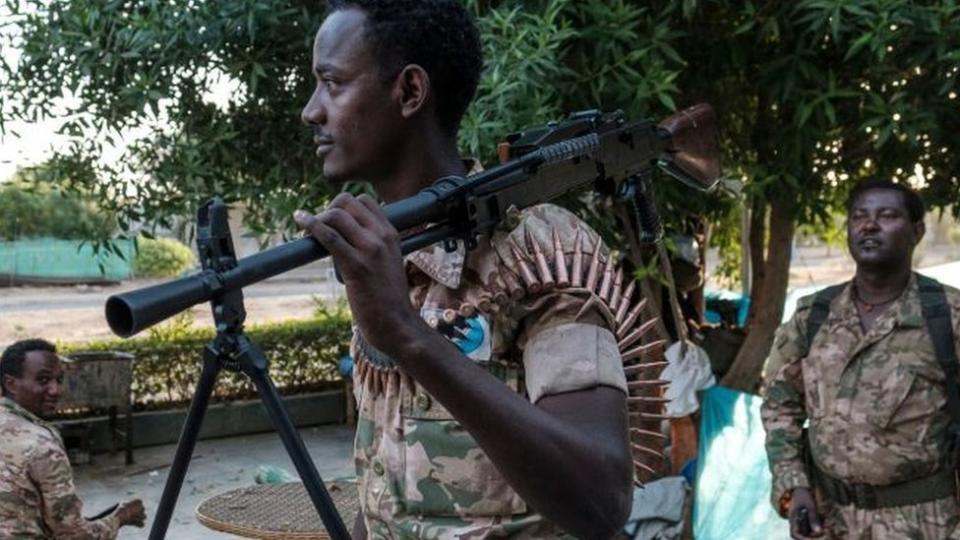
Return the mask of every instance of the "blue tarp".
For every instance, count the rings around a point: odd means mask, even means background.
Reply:
[[[764,446],[764,432],[760,418],[761,398],[715,385],[704,392],[702,397],[697,475],[694,504],[694,536],[699,540],[770,540],[789,539],[789,525],[775,513],[770,502],[771,478]]]
[[[720,289],[707,289],[704,293],[706,308],[704,318],[707,323],[714,324],[720,324],[726,318],[728,323],[740,327],[745,327],[749,312],[750,304],[750,298],[738,292]],[[730,306],[734,306],[731,314]]]

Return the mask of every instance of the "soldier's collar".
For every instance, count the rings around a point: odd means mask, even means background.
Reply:
[[[465,259],[465,249],[462,241],[457,241],[457,249],[452,252],[446,252],[442,245],[438,244],[424,248],[408,255],[405,260],[408,264],[413,264],[432,279],[450,289],[457,289],[460,283]]]
[[[405,261],[414,265],[435,281],[451,289],[458,289],[462,274],[466,252],[462,241],[457,241],[457,249],[452,252],[448,252],[439,244],[421,249],[406,256]],[[463,163],[468,176],[484,171],[480,160],[473,158],[463,158]]]
[[[42,425],[48,425],[45,421],[21,406],[13,400],[6,397],[0,397],[0,407],[35,424]]]
[[[898,298],[880,318],[888,320],[891,316],[895,325],[901,328],[919,328],[925,326],[919,293],[919,288],[916,278],[916,274],[912,273],[903,294]],[[848,320],[853,321],[860,321],[852,290],[852,279],[844,291],[842,308],[830,314],[832,322]]]
[[[915,271],[911,276],[902,296],[895,304],[897,310],[896,322],[899,327],[908,328],[917,328],[925,326],[925,321],[923,317],[919,287]]]

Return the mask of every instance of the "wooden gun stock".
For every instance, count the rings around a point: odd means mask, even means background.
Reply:
[[[710,104],[702,103],[678,112],[665,119],[659,124],[659,128],[669,133],[669,142],[666,150],[669,157],[664,169],[673,176],[699,189],[711,189],[720,177],[720,163],[716,137],[714,112]]]

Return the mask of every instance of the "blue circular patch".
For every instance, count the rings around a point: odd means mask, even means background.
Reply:
[[[477,317],[463,319],[468,328],[464,330],[460,336],[453,338],[453,341],[463,353],[468,354],[480,348],[483,344],[485,335],[482,324]]]

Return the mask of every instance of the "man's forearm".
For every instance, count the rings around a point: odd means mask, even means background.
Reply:
[[[582,538],[605,538],[619,528],[629,512],[632,477],[632,467],[627,439],[625,396],[619,390],[601,387],[583,391],[583,399],[591,399],[591,407],[582,407],[546,397],[536,407],[464,356],[453,344],[428,328],[412,336],[397,359],[401,366],[434,397],[441,402],[470,433],[509,483],[525,501],[546,517]],[[590,416],[597,411],[614,411],[602,419]]]
[[[30,477],[36,484],[41,492],[43,521],[55,538],[67,540],[111,540],[117,537],[118,530],[121,525],[116,513],[95,521],[87,521],[82,514],[83,503],[76,494],[72,478],[72,471],[65,451],[58,445],[31,461]]]
[[[779,512],[783,512],[783,497],[796,487],[810,487],[809,474],[803,461],[803,446],[809,442],[804,440],[802,426],[806,418],[805,412],[795,388],[784,380],[775,380],[771,385],[768,397],[761,407],[761,418],[766,434],[765,446],[772,475],[772,503]]]
[[[71,508],[65,511],[59,510],[62,506],[47,515],[46,524],[55,534],[55,538],[67,540],[112,540],[116,538],[121,524],[115,514],[93,521],[88,521],[82,517],[79,511],[75,511]]]

